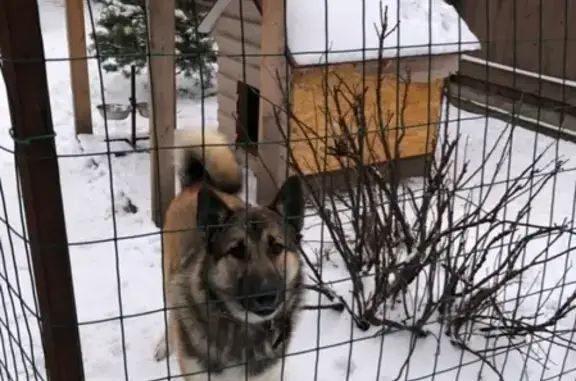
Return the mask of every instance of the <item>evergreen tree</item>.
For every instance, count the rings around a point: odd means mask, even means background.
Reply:
[[[98,47],[104,70],[108,72],[121,72],[126,76],[130,76],[130,66],[135,65],[137,74],[146,66],[148,42],[145,7],[145,0],[94,0],[101,5],[102,10],[98,20],[96,30],[91,36],[93,42],[90,47],[92,54],[96,54],[94,42],[98,41]],[[213,40],[208,36],[197,32],[196,28],[202,17],[195,11],[193,1],[187,0],[176,0],[175,25],[175,61],[177,74],[182,73],[187,77],[194,77],[200,79],[198,75],[201,68],[204,79],[203,87],[210,86],[213,78],[213,63],[217,60],[213,48]]]

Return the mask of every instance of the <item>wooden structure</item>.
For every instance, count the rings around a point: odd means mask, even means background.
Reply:
[[[445,13],[435,16],[456,22],[452,29],[462,31],[451,36],[449,32],[435,31],[445,45],[439,49],[427,47],[423,50],[397,45],[394,29],[386,39],[385,51],[380,52],[372,46],[378,35],[374,30],[374,20],[381,21],[379,4],[388,5],[388,18],[395,18],[397,0],[369,0],[365,2],[367,15],[365,35],[373,32],[374,37],[362,39],[361,23],[363,2],[354,3],[338,0],[329,2],[328,10],[319,10],[319,2],[296,0],[216,0],[200,26],[202,33],[212,32],[219,47],[218,98],[218,115],[219,129],[242,147],[248,144],[248,164],[256,173],[258,180],[258,200],[264,200],[287,174],[286,144],[270,144],[283,141],[281,129],[291,134],[290,147],[304,172],[311,175],[342,170],[336,158],[325,158],[325,143],[318,139],[312,148],[300,128],[301,123],[314,130],[316,136],[336,136],[340,133],[334,123],[326,123],[326,114],[334,110],[334,104],[327,95],[341,79],[350,87],[361,86],[366,89],[366,111],[368,119],[368,140],[379,129],[374,118],[377,107],[392,113],[391,127],[407,127],[400,148],[402,158],[422,157],[432,152],[444,79],[459,69],[458,50],[479,50],[480,44],[450,5],[434,5],[431,10]],[[381,89],[383,104],[374,107],[377,78],[375,68],[379,56],[387,59]],[[373,164],[386,162],[383,146],[377,147],[372,137],[370,158],[365,161]],[[334,36],[327,44],[336,47],[327,49],[323,26],[311,32],[305,25],[324,25],[323,14]],[[409,24],[410,20],[400,19],[397,28],[408,34],[410,29],[423,29],[420,24]],[[407,44],[428,44],[428,35],[423,38],[409,38]],[[397,117],[400,99],[407,98],[403,118]],[[359,52],[358,54],[336,53],[338,46]],[[278,110],[289,107],[294,115],[290,118]],[[405,78],[409,72],[410,84],[399,80],[399,76]],[[429,0],[423,0],[422,7],[427,9]],[[345,17],[346,22],[339,24],[339,17]],[[338,28],[345,29],[347,33],[338,33]],[[461,36],[468,39],[462,44]]]
[[[149,67],[150,98],[149,102],[150,116],[149,120],[150,152],[151,206],[152,219],[157,227],[162,227],[164,216],[170,202],[175,194],[175,175],[172,150],[176,123],[176,103],[175,62],[174,58],[175,50],[175,0],[147,0],[147,6],[150,42]]]
[[[0,49],[3,59],[1,68],[9,104],[17,167],[26,222],[27,241],[23,243],[29,247],[29,252],[19,254],[30,254],[39,316],[37,322],[40,326],[44,364],[24,364],[24,374],[17,373],[16,362],[11,375],[10,366],[3,368],[2,375],[10,379],[19,378],[21,374],[26,379],[43,379],[63,381],[84,381],[84,375],[71,266],[70,262],[58,163],[48,87],[38,5],[36,0],[0,0]],[[16,341],[16,345],[25,353],[22,343]],[[12,340],[21,340],[19,336],[12,336]],[[12,328],[5,326],[9,336]],[[21,202],[18,198],[8,202]],[[32,356],[31,361],[35,361],[37,356]]]
[[[563,110],[568,114],[576,115],[576,65],[572,64],[576,59],[576,28],[572,27],[576,21],[576,11],[574,2],[570,0],[518,0],[512,1],[490,0],[467,0],[461,2],[459,9],[460,13],[470,27],[483,43],[482,51],[471,53],[463,56],[457,82],[497,95],[545,108]],[[576,133],[575,126],[566,125]]]
[[[84,0],[66,0],[66,16],[68,45],[69,50],[72,94],[75,120],[75,130],[76,134],[92,134],[93,131],[92,124],[91,99],[88,69],[84,9]]]

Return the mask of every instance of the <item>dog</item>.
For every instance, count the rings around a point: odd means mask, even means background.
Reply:
[[[177,147],[175,165],[178,172],[181,190],[168,206],[163,231],[164,268],[165,288],[169,319],[168,339],[164,336],[156,346],[155,361],[164,360],[175,348],[180,369],[185,380],[240,381],[281,381],[283,355],[291,340],[294,327],[297,322],[303,293],[302,263],[298,253],[303,225],[304,197],[300,180],[295,175],[287,179],[268,206],[249,206],[238,195],[243,186],[240,164],[223,135],[215,131],[178,130],[175,139]]]

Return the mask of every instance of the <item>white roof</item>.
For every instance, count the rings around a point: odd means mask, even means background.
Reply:
[[[454,53],[462,51],[471,51],[480,49],[479,41],[453,7],[442,0],[286,0],[287,40],[289,50],[297,65],[316,65],[326,63],[326,55],[329,63],[338,63],[377,59],[379,39],[376,28],[381,29],[381,15],[387,5],[388,32],[397,27],[384,39],[384,49],[381,55],[386,58]]]

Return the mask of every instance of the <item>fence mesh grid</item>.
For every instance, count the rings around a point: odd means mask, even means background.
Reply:
[[[568,0],[383,0],[341,1],[197,0],[175,1],[176,132],[220,129],[242,166],[244,206],[221,194],[230,178],[210,160],[225,160],[226,153],[206,132],[202,149],[208,174],[200,176],[222,192],[192,191],[197,184],[183,183],[183,194],[161,220],[172,221],[162,230],[152,223],[150,160],[163,160],[166,152],[189,149],[186,138],[163,147],[161,133],[148,137],[148,123],[166,104],[164,94],[145,100],[158,84],[149,76],[148,63],[167,59],[153,48],[150,12],[162,12],[164,0],[95,0],[82,3],[89,49],[84,57],[69,57],[66,40],[73,2],[38,0],[49,100],[47,131],[34,137],[24,132],[25,113],[34,107],[20,104],[25,78],[13,74],[37,57],[16,58],[13,36],[15,2],[0,0],[0,60],[7,91],[0,93],[0,255],[0,380],[169,380],[187,373],[190,378],[219,380],[228,373],[251,380],[389,380],[566,380],[575,377],[576,278],[571,259],[576,208],[576,167],[572,164],[575,91],[574,5]],[[37,279],[60,263],[29,237],[49,242],[49,230],[35,218],[46,206],[41,191],[30,193],[29,183],[45,185],[45,193],[62,194],[67,240],[51,243],[66,247],[71,261],[77,326],[55,324],[76,319],[63,315],[71,306],[46,289],[53,286]],[[88,62],[93,134],[76,134],[69,68],[72,61]],[[60,173],[44,183],[30,180],[34,164],[42,161],[53,141]],[[289,285],[271,299],[245,291],[257,292],[271,279]],[[186,258],[170,263],[173,284],[164,279],[166,248]],[[256,210],[255,202],[264,205],[254,221],[234,208]],[[289,178],[298,178],[305,190],[306,202],[301,211],[298,187]],[[254,307],[268,302],[275,311],[265,315]],[[79,360],[83,362],[64,371],[54,366]],[[161,172],[153,189],[167,190]],[[64,341],[71,344],[79,331],[80,346],[63,348]],[[191,165],[187,174],[198,181],[198,170]],[[197,32],[201,21],[205,30],[213,17],[210,33]],[[200,378],[209,367],[214,372],[209,378]],[[186,199],[199,197],[197,209]],[[248,285],[246,273],[258,280]],[[320,51],[306,49],[321,44]]]

